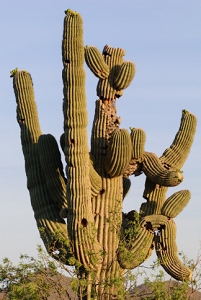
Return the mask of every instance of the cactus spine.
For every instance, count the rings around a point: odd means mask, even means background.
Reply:
[[[83,36],[82,19],[79,14],[67,9],[64,23],[62,49],[63,71],[63,101],[64,131],[60,139],[61,147],[64,153],[66,162],[66,179],[64,174],[58,145],[54,137],[49,134],[43,135],[40,129],[35,101],[31,76],[28,72],[15,70],[11,72],[17,105],[17,119],[21,132],[21,140],[25,161],[25,167],[28,187],[35,218],[43,240],[49,252],[53,255],[54,251],[58,250],[58,259],[62,259],[66,264],[75,265],[79,277],[87,283],[84,287],[80,286],[79,293],[81,299],[112,299],[116,297],[123,299],[123,277],[125,270],[135,268],[150,256],[154,247],[164,269],[177,280],[185,280],[191,277],[191,273],[177,258],[176,229],[173,218],[177,216],[187,204],[190,198],[190,192],[185,190],[175,193],[166,200],[166,194],[168,187],[175,186],[182,182],[183,176],[180,170],[189,154],[196,128],[196,120],[195,116],[184,110],[182,116],[180,127],[171,146],[165,150],[160,158],[150,152],[145,152],[145,132],[141,129],[131,128],[131,134],[125,129],[119,129],[120,121],[116,109],[116,99],[122,95],[124,89],[128,87],[135,74],[135,67],[133,63],[122,59],[126,52],[122,49],[105,46],[102,53],[95,47],[83,46]],[[98,78],[96,106],[91,136],[91,151],[88,147],[85,84],[84,59],[91,70]],[[134,210],[122,215],[122,202],[129,190],[131,183],[129,176],[133,175],[137,176],[143,173],[147,176],[143,196],[146,201],[141,205],[139,214]],[[117,278],[122,280],[115,284]],[[155,232],[161,232],[156,237]]]

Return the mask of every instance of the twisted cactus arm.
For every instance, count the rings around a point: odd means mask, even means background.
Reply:
[[[161,231],[160,235],[155,237],[156,252],[159,259],[161,265],[169,275],[170,275],[177,280],[181,281],[190,280],[192,276],[192,274],[191,270],[186,267],[186,266],[182,264],[178,257],[178,249],[176,243],[176,226],[173,219],[170,219],[163,224],[164,228]]]
[[[151,180],[151,182],[164,186],[170,187],[171,186],[176,186],[182,182],[183,178],[182,172],[176,170],[170,171],[164,168],[161,162],[157,156],[155,154],[151,153],[145,152],[143,156],[142,169],[142,170],[147,177],[147,178]]]
[[[197,121],[195,116],[186,110],[182,110],[182,116],[180,125],[179,129],[171,146],[165,150],[163,154],[160,158],[161,162],[163,163],[165,167],[169,169],[170,168],[181,169],[189,154],[193,141],[196,129]]]
[[[175,225],[172,219],[178,215],[187,204],[190,199],[190,192],[185,190],[175,193],[166,200],[167,187],[161,186],[147,178],[145,186],[144,197],[148,202],[141,205],[141,216],[147,216],[150,220],[150,214],[152,216],[151,226],[153,230],[153,220],[157,220],[157,215],[164,214],[171,222],[163,224],[163,227],[159,226],[154,228],[161,231],[161,235],[157,238],[156,251],[158,257],[161,262],[161,264],[168,273],[176,279],[181,280],[185,280],[190,277],[191,272],[182,264],[177,255],[176,236],[176,229],[174,230]],[[178,168],[182,167],[190,151],[192,144],[197,122],[195,116],[184,110],[183,110],[179,129],[171,146],[167,149],[165,151],[161,157],[160,160],[165,169],[172,170],[172,168]],[[164,239],[168,239],[168,241],[165,248],[163,247]],[[162,248],[162,252],[158,250]],[[164,262],[168,259],[168,263]],[[177,265],[177,268],[173,265]],[[174,252],[172,249],[173,246]]]

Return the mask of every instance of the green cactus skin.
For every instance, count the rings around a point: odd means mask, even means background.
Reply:
[[[87,64],[87,65],[93,73],[96,76],[101,79],[106,79],[109,75],[109,67],[105,62],[102,55],[99,50],[95,47],[90,47],[86,46],[85,49],[85,60]]]
[[[132,144],[133,145],[132,158],[137,160],[143,155],[145,151],[144,147],[146,139],[146,135],[144,131],[140,128],[131,128],[130,127],[131,131],[130,135]]]
[[[117,259],[118,258],[119,265],[124,269],[133,269],[140,265],[141,264],[147,259],[151,256],[152,252],[153,236],[154,235],[150,233],[145,229],[141,229],[141,230],[138,236],[136,236],[135,240],[132,244],[132,247],[122,247],[120,243],[119,248]]]
[[[161,214],[165,215],[171,218],[175,218],[184,208],[188,203],[191,197],[191,195],[190,191],[186,190],[181,190],[183,191],[179,191],[170,196],[165,202],[161,209]]]
[[[61,155],[55,138],[52,135],[48,134],[46,135],[40,135],[38,142],[38,148],[41,165],[45,175],[46,183],[48,189],[51,194],[53,199],[57,204],[60,210],[67,207],[66,192],[66,179],[63,172],[63,166],[61,160]]]
[[[85,47],[85,56],[86,62],[88,66],[95,76],[99,77],[100,79],[97,86],[97,94],[100,99],[114,100],[117,96],[119,98],[123,93],[123,89],[127,88],[130,84],[135,74],[135,65],[131,62],[124,62],[123,57],[125,55],[125,51],[120,48],[113,48],[108,45],[106,45],[103,50],[102,56],[98,49],[95,47]]]
[[[93,160],[91,158],[90,163],[90,167],[89,174],[91,185],[91,194],[92,198],[96,196],[101,193],[102,187],[102,179],[100,175],[95,171],[94,164]]]
[[[164,168],[161,162],[157,156],[153,153],[151,153],[145,152],[143,156],[142,169],[143,171],[147,177],[149,179],[153,182],[158,184],[162,186],[168,186],[168,187],[172,186],[176,186],[182,182],[183,180],[183,176],[181,171],[170,171]]]
[[[127,178],[123,177],[123,200],[125,198],[129,191],[131,186],[131,182],[129,178]]]
[[[80,299],[89,300],[96,294],[107,300],[118,298],[118,288],[123,289],[123,284],[118,287],[114,285],[114,279],[123,277],[126,268],[135,268],[150,256],[154,247],[163,267],[170,275],[179,280],[185,280],[190,277],[191,273],[177,258],[176,229],[173,218],[179,214],[189,201],[191,194],[187,191],[181,191],[174,194],[166,200],[166,193],[169,186],[174,186],[182,182],[183,176],[179,170],[183,165],[190,151],[196,127],[196,120],[195,116],[184,110],[182,114],[180,127],[171,146],[167,148],[160,158],[149,152],[145,152],[144,146],[146,137],[143,129],[131,129],[131,135],[125,129],[119,130],[120,119],[117,115],[116,104],[116,99],[122,95],[125,88],[130,84],[135,72],[134,64],[122,60],[125,53],[124,49],[105,46],[102,54],[94,47],[83,47],[83,37],[82,20],[80,14],[67,9],[64,24],[62,47],[63,70],[62,74],[64,99],[63,100],[64,132],[61,136],[60,143],[65,156],[66,164],[66,179],[63,173],[61,159],[57,142],[51,134],[43,135],[40,128],[34,96],[32,79],[29,73],[15,69],[11,74],[13,78],[13,84],[17,105],[17,119],[21,132],[21,140],[25,161],[25,167],[28,187],[35,218],[44,243],[52,255],[52,250],[58,250],[62,259],[66,264],[75,265],[78,275],[88,280],[84,293],[80,290]],[[98,98],[96,105],[91,137],[91,150],[89,154],[87,131],[87,119],[84,64],[84,57],[93,73],[99,78],[97,89]],[[130,187],[130,175],[140,175],[143,171],[146,176],[145,186],[143,197],[147,201],[141,205],[139,214],[132,210],[126,214],[122,213],[122,202]],[[65,245],[56,239],[55,234],[59,236],[66,241]],[[105,282],[108,286],[105,291]],[[65,253],[63,257],[63,248]]]
[[[161,162],[168,168],[172,167],[173,168],[177,169],[181,169],[184,163],[187,158],[191,148],[195,134],[197,121],[195,116],[184,109],[182,112],[182,117],[180,127],[171,146],[165,150],[163,154],[160,158]]]
[[[64,23],[62,50],[63,63],[64,67],[63,72],[63,87],[64,98],[63,105],[64,121],[65,143],[65,149],[64,149],[67,166],[66,167],[66,174],[68,179],[67,186],[68,212],[68,230],[70,238],[73,244],[73,252],[78,260],[87,268],[98,268],[101,260],[100,254],[101,248],[96,238],[95,234],[94,219],[91,204],[91,198],[89,170],[90,161],[87,137],[87,118],[85,88],[85,74],[83,66],[84,62],[84,53],[82,25],[82,20],[79,14],[75,14],[71,11],[67,11]]]
[[[156,248],[156,252],[162,266],[169,275],[170,275],[177,280],[181,281],[190,280],[192,276],[192,272],[185,266],[182,264],[178,257],[178,251],[176,243],[176,227],[173,219],[169,219],[166,223],[161,231],[160,236],[156,236],[156,240],[155,242]]]
[[[122,90],[128,87],[133,79],[135,74],[135,66],[132,62],[126,61],[128,62],[125,62],[120,66],[119,71],[115,77],[114,80],[114,84],[117,90]]]
[[[21,138],[22,148],[25,160],[25,169],[27,177],[27,187],[29,190],[31,202],[38,228],[44,228],[45,230],[41,236],[48,250],[49,249],[48,245],[54,244],[54,239],[53,234],[58,230],[67,241],[68,237],[65,221],[59,215],[60,208],[57,203],[53,199],[54,195],[52,195],[48,188],[44,172],[41,164],[38,146],[38,140],[42,133],[39,125],[37,109],[35,102],[32,79],[29,73],[25,71],[17,71],[13,77],[13,86],[16,98],[17,106],[17,120],[21,130]]]
[[[131,144],[129,132],[125,129],[120,129],[113,131],[113,132],[110,138],[110,142],[107,151],[107,153],[105,161],[105,168],[107,173],[112,177],[116,177],[122,175],[131,158]]]

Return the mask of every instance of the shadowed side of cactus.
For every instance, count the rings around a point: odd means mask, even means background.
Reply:
[[[38,143],[39,139],[42,138],[42,134],[39,123],[37,109],[34,97],[32,78],[28,72],[15,70],[17,71],[13,74],[13,86],[16,98],[17,106],[17,120],[20,127],[22,148],[25,161],[25,169],[27,177],[27,187],[29,190],[31,202],[38,228],[41,233],[41,236],[49,252],[50,250],[50,245],[55,245],[57,249],[59,247],[58,243],[53,239],[57,230],[68,244],[69,242],[65,221],[59,216],[60,208],[67,205],[65,197],[65,187],[61,161],[59,163],[59,157],[57,145],[55,139],[53,142],[55,147],[51,147],[51,151],[45,152],[43,148],[43,153],[46,158],[46,163],[49,159],[53,162],[54,166],[49,169],[47,175],[45,170],[43,170],[43,164],[47,170],[48,166],[41,161]],[[49,189],[50,185],[46,180],[46,178],[53,181],[57,187],[56,192],[53,188]],[[58,177],[54,180],[56,169],[58,169],[57,173]],[[57,200],[55,200],[55,191],[58,195]],[[66,252],[71,253],[70,249],[69,247]],[[54,163],[50,158],[54,156]]]

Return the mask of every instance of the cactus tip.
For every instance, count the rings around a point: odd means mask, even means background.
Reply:
[[[189,112],[187,110],[183,109],[182,112],[182,114],[188,114]]]
[[[78,13],[70,9],[68,9],[64,11],[67,16],[67,13],[71,14],[73,16],[74,15],[78,15]]]
[[[11,73],[10,77],[14,77],[17,72],[18,72],[18,68],[13,69],[15,70],[10,71],[10,75]]]

